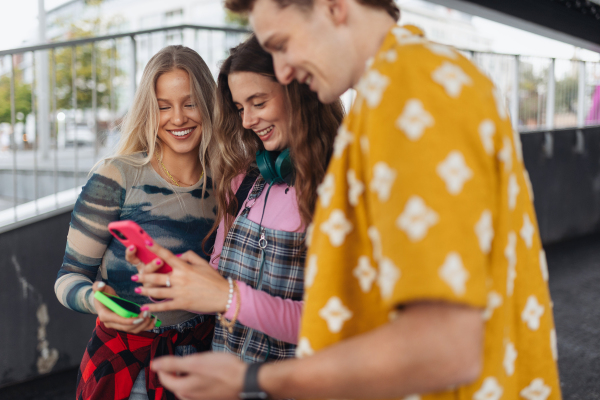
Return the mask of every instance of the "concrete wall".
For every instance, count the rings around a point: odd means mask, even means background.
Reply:
[[[57,301],[53,289],[55,278],[62,261],[70,217],[70,211],[56,216],[0,234],[0,281],[3,285],[0,294],[0,386],[33,378],[48,372],[61,370],[78,365],[94,325],[94,316],[81,314],[68,310]],[[552,144],[547,141],[545,132],[533,132],[522,135],[524,157],[532,182],[535,194],[535,202],[541,234],[545,244],[559,241],[600,231],[600,127],[584,129],[578,140],[576,130],[555,131],[550,135]]]
[[[600,231],[600,127],[584,128],[579,135],[576,129],[554,131],[551,135],[544,132],[534,132],[521,135],[525,165],[529,172],[535,195],[534,201],[540,230],[544,245]]]
[[[0,280],[2,288],[0,294],[0,386],[30,379],[49,372],[62,370],[79,364],[94,326],[95,317],[78,313],[67,309],[59,303],[55,296],[53,286],[63,258],[70,216],[69,212],[0,234]]]

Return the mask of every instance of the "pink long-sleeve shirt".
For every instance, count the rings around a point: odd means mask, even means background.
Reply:
[[[255,289],[237,280],[241,301],[241,305],[237,319],[241,324],[260,331],[276,339],[297,345],[300,320],[303,306],[303,302],[280,298]],[[305,232],[305,227],[302,223],[298,207],[295,188],[283,184],[273,185],[270,191],[268,201],[268,208],[264,214],[262,226],[266,228],[291,232]],[[225,238],[224,222],[222,219],[218,228],[210,263],[213,268],[217,269]],[[263,209],[265,205],[266,187],[250,210],[247,218],[253,222],[260,223]],[[245,175],[240,175],[232,181],[232,188],[235,192],[240,187]],[[234,317],[235,307],[231,307],[225,315],[228,320]],[[236,304],[235,294],[231,304]],[[240,214],[245,207],[244,203],[240,210]]]

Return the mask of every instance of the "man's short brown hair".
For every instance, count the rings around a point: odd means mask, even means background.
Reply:
[[[357,0],[360,4],[371,7],[383,9],[396,21],[398,21],[400,16],[400,11],[399,9],[393,0]],[[234,12],[242,13],[251,11],[256,0],[225,0],[225,7]],[[271,0],[274,1],[282,8],[286,7],[293,4],[306,9],[312,9],[315,0]]]

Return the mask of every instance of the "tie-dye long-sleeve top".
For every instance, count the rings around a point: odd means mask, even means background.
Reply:
[[[99,269],[103,281],[114,289],[119,296],[139,304],[148,303],[148,298],[134,293],[134,288],[139,285],[129,279],[137,272],[136,268],[125,260],[125,247],[111,235],[107,228],[109,222],[128,219],[135,221],[159,244],[177,254],[190,250],[208,259],[202,249],[202,241],[214,223],[216,212],[216,205],[211,182],[207,178],[207,188],[204,194],[202,181],[190,187],[175,187],[164,180],[149,163],[141,167],[132,165],[121,159],[116,159],[98,169],[90,178],[82,190],[73,210],[63,263],[59,271],[55,286],[55,291],[59,301],[68,308],[83,313],[95,313],[92,286]],[[194,314],[181,310],[156,314],[165,326],[179,323],[192,318]],[[214,237],[206,245],[207,253],[212,249]],[[141,159],[142,154],[131,157]]]

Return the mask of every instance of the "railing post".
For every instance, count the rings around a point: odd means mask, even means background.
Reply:
[[[115,69],[116,47],[116,39],[114,39],[111,51],[110,67],[109,82],[109,108],[110,122],[109,129],[112,130],[115,124],[115,120],[114,87]]]
[[[75,187],[77,187],[78,183],[78,153],[77,120],[77,91],[76,80],[77,76],[76,69],[76,48],[74,45],[72,48],[72,91],[73,127],[74,165],[74,173],[73,171]]]
[[[510,109],[511,118],[513,129],[518,130],[519,122],[519,116],[520,76],[520,58],[517,54],[514,58],[514,63],[513,84],[513,90],[511,94]]]
[[[48,61],[48,50],[42,50],[37,52],[38,60],[38,106],[37,123],[36,142],[39,142],[39,148],[41,149],[42,159],[49,160],[49,153],[51,142],[49,121],[50,105],[48,100],[49,96]],[[46,16],[44,0],[38,0],[38,40],[40,44],[45,44],[46,40]]]
[[[579,71],[578,94],[578,105],[577,120],[577,124],[579,128],[583,128],[585,125],[585,95],[586,73],[586,65],[585,61],[579,61]]]
[[[136,90],[137,82],[136,78],[137,72],[137,47],[135,37],[133,34],[130,38],[131,50],[131,55],[130,62],[131,66],[130,87],[130,97],[132,103],[133,101]]]
[[[16,122],[15,87],[15,72],[14,68],[15,60],[14,54],[12,54],[10,58],[11,66],[10,91],[11,124],[11,146],[13,157],[12,175],[13,179],[13,187],[14,215],[15,223],[17,220],[17,207],[18,203],[17,192],[17,148],[15,126]]]
[[[556,59],[552,58],[549,70],[548,77],[548,91],[546,109],[546,129],[550,130],[554,129],[555,100],[555,90],[556,86],[555,77],[555,69]]]
[[[36,102],[36,98],[35,94],[37,81],[36,82],[35,61],[35,52],[31,51],[32,61],[32,73],[31,96],[31,115],[33,118],[34,123],[33,126],[33,130],[35,133],[35,139],[33,142],[33,157],[34,179],[34,197],[36,213],[37,215],[39,213],[38,202],[39,195],[38,180],[38,156],[37,152],[38,150],[39,136],[38,127],[39,125],[37,119],[35,118]]]
[[[95,43],[91,43],[91,57],[92,91],[92,103],[93,125],[93,132],[95,140],[94,145],[94,161],[96,161],[98,157],[99,151],[98,125],[97,120],[97,74],[96,47]]]
[[[57,108],[56,85],[56,52],[54,48],[51,53],[52,59],[52,125],[55,135],[55,142],[53,162],[53,178],[55,201],[55,205],[58,209],[58,144],[59,128],[57,124],[57,114],[58,116]]]

